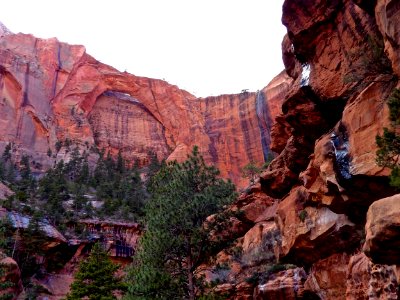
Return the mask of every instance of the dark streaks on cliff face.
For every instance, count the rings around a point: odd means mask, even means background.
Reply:
[[[267,161],[270,153],[271,135],[271,129],[273,121],[271,115],[267,100],[264,93],[261,91],[259,91],[256,96],[256,111],[260,132],[262,149],[263,151],[264,161]]]
[[[210,142],[208,146],[208,151],[211,157],[212,162],[215,164],[217,163],[219,159],[217,150],[216,145],[218,138],[218,133],[216,133],[214,128],[212,128],[213,123],[209,116],[209,113],[205,115],[205,126],[204,124],[206,134],[209,136]],[[205,102],[206,106],[206,112],[209,112],[209,101],[217,101],[217,98],[212,98],[214,99]]]
[[[239,118],[241,127],[243,134],[245,147],[247,156],[249,160],[250,161],[254,161],[254,157],[251,151],[250,147],[252,143],[253,140],[250,134],[251,124],[248,124],[249,121],[246,114],[249,110],[246,106],[248,106],[248,104],[249,100],[247,96],[244,100],[241,96],[241,101],[239,105]]]
[[[57,91],[57,85],[59,72],[62,68],[61,51],[62,44],[60,43],[58,43],[57,58],[57,65],[55,71],[54,79],[52,89],[52,98],[54,99],[56,95]]]
[[[30,67],[29,63],[26,63],[26,70],[24,74],[24,89],[21,103],[20,108],[20,113],[18,117],[18,120],[16,134],[16,139],[18,140],[20,139],[25,115],[25,108],[29,103],[29,96],[28,98],[29,92],[29,85]]]
[[[21,104],[21,106],[22,108],[29,104],[29,96],[28,98],[29,92],[29,82],[30,70],[30,66],[28,62],[26,65],[26,71],[24,75],[24,85],[25,83],[23,95],[23,100]]]

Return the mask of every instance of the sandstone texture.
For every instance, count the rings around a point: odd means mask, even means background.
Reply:
[[[376,136],[391,126],[386,100],[399,84],[398,19],[400,8],[398,1],[365,1],[361,0],[313,1],[285,0],[283,6],[282,21],[289,31],[282,41],[282,55],[287,75],[294,80],[286,93],[280,110],[271,129],[270,149],[278,154],[261,174],[259,179],[242,194],[230,209],[234,210],[243,209],[243,220],[252,224],[246,232],[236,232],[234,244],[216,255],[232,268],[225,276],[231,292],[245,299],[399,299],[398,215],[398,191],[389,185],[390,169],[376,165]],[[237,286],[246,286],[240,296]],[[295,285],[290,274],[297,274]]]
[[[325,259],[323,259],[315,263],[312,267],[304,285],[304,290],[310,295],[317,295],[321,299],[345,299],[346,291],[346,279],[349,260],[349,256],[345,253],[341,253],[339,254],[335,254]]]
[[[400,265],[400,194],[379,200],[375,202],[369,207],[367,215],[367,221],[365,226],[366,236],[365,243],[363,249],[374,263],[392,265]]]
[[[303,269],[297,268],[277,273],[273,278],[269,279],[267,283],[258,285],[255,290],[254,299],[266,299],[271,300],[275,299],[279,300],[290,299],[302,299],[303,291],[304,287],[303,287],[306,276],[306,274]]]
[[[184,160],[194,145],[198,145],[207,162],[215,164],[224,176],[243,186],[247,182],[241,176],[241,168],[251,161],[262,163],[270,152],[270,133],[275,117],[279,113],[284,96],[292,81],[283,71],[266,87],[256,93],[243,92],[239,94],[196,99],[196,97],[162,80],[139,77],[117,70],[99,62],[87,54],[83,46],[68,45],[55,39],[42,40],[30,35],[12,34],[2,29],[0,44],[0,112],[2,117],[0,121],[0,151],[8,143],[13,143],[13,152],[17,159],[24,153],[32,157],[33,165],[37,171],[43,171],[53,164],[55,159],[65,159],[65,148],[57,149],[55,143],[71,144],[86,149],[95,146],[115,154],[120,151],[130,161],[136,161],[142,166],[147,165],[151,153],[157,154],[158,159]],[[49,148],[55,157],[47,156]]]
[[[399,299],[400,266],[399,255],[400,201],[399,194],[389,183],[390,169],[376,165],[376,137],[391,125],[386,100],[399,83],[400,69],[399,0],[352,0],[316,1],[284,0],[282,20],[288,31],[282,42],[282,53],[285,70],[260,91],[197,99],[192,95],[164,81],[140,77],[118,71],[97,61],[88,55],[82,46],[71,46],[54,40],[41,40],[29,35],[0,34],[0,51],[0,149],[12,141],[15,158],[26,152],[34,158],[34,167],[39,171],[67,156],[65,142],[69,140],[78,145],[89,148],[94,145],[116,154],[121,151],[125,157],[146,166],[151,152],[163,159],[184,159],[194,145],[198,145],[206,160],[220,168],[223,176],[231,178],[243,188],[248,182],[240,176],[241,168],[249,162],[261,163],[269,159],[274,151],[274,158],[253,183],[245,188],[237,199],[227,210],[233,215],[228,226],[212,234],[211,239],[225,242],[197,270],[214,293],[228,299]],[[123,238],[133,248],[136,244],[136,229],[125,229]],[[87,228],[99,227],[105,232],[111,225],[86,223]],[[59,152],[54,148],[57,141],[64,143]],[[51,157],[46,156],[49,148],[55,154]]]

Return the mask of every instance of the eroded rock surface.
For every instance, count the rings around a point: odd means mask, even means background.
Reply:
[[[0,121],[0,151],[8,143],[13,143],[13,152],[17,159],[24,153],[31,156],[36,170],[42,171],[54,164],[54,158],[47,155],[49,148],[58,160],[65,158],[64,149],[57,151],[55,143],[69,141],[86,149],[93,145],[115,154],[121,151],[126,158],[132,161],[137,160],[140,165],[147,165],[151,153],[155,153],[159,159],[185,159],[194,145],[198,145],[207,162],[215,164],[224,176],[243,186],[246,182],[241,176],[241,168],[251,161],[263,162],[270,152],[270,132],[276,115],[280,113],[280,107],[286,91],[293,81],[283,72],[279,75],[264,89],[256,93],[245,93],[197,99],[193,95],[161,80],[138,77],[102,64],[87,54],[84,47],[65,44],[55,39],[43,40],[28,34],[2,34],[0,41],[0,112],[2,117]]]
[[[375,202],[369,207],[367,215],[367,221],[365,226],[366,238],[363,249],[374,263],[393,265],[391,264],[400,265],[400,194],[379,200]]]

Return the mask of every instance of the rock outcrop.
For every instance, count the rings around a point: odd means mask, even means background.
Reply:
[[[397,192],[389,183],[390,169],[377,165],[376,158],[377,146],[375,137],[391,126],[386,100],[399,84],[399,32],[398,19],[400,8],[398,1],[360,1],[356,0],[316,1],[286,0],[283,5],[283,22],[289,30],[282,43],[283,59],[287,74],[294,80],[282,104],[282,109],[271,129],[271,149],[278,154],[254,185],[248,188],[231,209],[244,208],[252,225],[247,232],[236,232],[234,245],[225,250],[235,256],[222,256],[232,270],[225,275],[225,286],[238,293],[237,287],[247,285],[243,292],[243,299],[259,298],[264,299],[334,299],[399,299],[399,209]],[[293,284],[289,277],[281,278],[282,268],[288,274],[297,270],[305,272],[297,275],[299,285]],[[264,290],[273,291],[275,286],[280,286],[282,294],[265,294]],[[363,244],[364,254],[359,252]]]
[[[21,277],[21,273],[18,265],[16,261],[10,257],[3,257],[3,253],[0,252],[0,264],[4,269],[4,274],[0,278],[0,283],[6,283],[10,286],[0,291],[0,297],[5,297],[5,299],[17,299],[17,297],[23,289]]]
[[[223,175],[244,186],[239,170],[248,162],[264,162],[273,150],[277,155],[254,183],[247,187],[232,206],[227,209],[237,213],[231,219],[231,225],[212,237],[225,242],[227,248],[215,250],[212,260],[204,260],[198,271],[210,285],[210,290],[229,299],[400,299],[399,196],[388,180],[390,169],[376,165],[376,139],[390,124],[386,99],[399,84],[400,69],[399,2],[392,0],[354,0],[316,1],[284,0],[282,21],[289,31],[282,43],[283,58],[286,70],[261,91],[197,99],[192,95],[163,81],[139,77],[118,71],[97,61],[85,53],[83,46],[71,46],[54,40],[41,40],[28,35],[4,35],[0,40],[0,112],[3,117],[0,121],[0,146],[12,141],[15,157],[24,152],[34,157],[36,169],[43,169],[57,159],[65,157],[66,140],[88,148],[94,144],[115,154],[120,151],[128,158],[145,165],[151,152],[162,158],[182,160],[196,143],[206,160],[220,168]],[[64,145],[58,150],[54,147],[57,140]],[[49,147],[56,157],[46,156]]]
[[[374,263],[392,265],[400,265],[400,194],[379,200],[375,202],[368,208],[367,219],[365,227],[366,234],[365,243],[363,249],[365,253],[369,256]]]
[[[0,42],[0,112],[2,116],[0,123],[0,150],[8,143],[13,143],[13,151],[17,159],[24,153],[32,157],[36,170],[43,171],[53,164],[55,159],[65,158],[65,146],[71,144],[87,149],[94,145],[115,154],[120,151],[129,161],[136,161],[141,165],[147,165],[151,153],[155,153],[159,159],[184,159],[194,145],[198,145],[207,162],[215,164],[223,175],[242,185],[246,182],[241,176],[241,168],[251,161],[262,162],[270,152],[270,132],[276,115],[280,113],[280,107],[286,92],[292,81],[284,72],[279,75],[264,89],[256,93],[243,92],[239,94],[197,99],[193,95],[161,80],[139,77],[115,69],[99,62],[87,54],[84,47],[65,44],[55,39],[42,40],[30,35],[10,33],[4,30]],[[56,143],[65,145],[61,149],[55,148]]]

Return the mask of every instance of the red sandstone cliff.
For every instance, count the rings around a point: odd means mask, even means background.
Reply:
[[[69,138],[79,143],[97,144],[114,151],[120,150],[146,162],[146,151],[153,150],[161,157],[182,158],[196,142],[208,161],[216,163],[225,174],[239,181],[238,172],[240,165],[251,160],[260,161],[270,148],[279,154],[260,177],[258,182],[247,189],[229,209],[242,211],[220,238],[230,244],[197,270],[209,281],[215,283],[214,292],[225,295],[227,299],[399,299],[400,232],[399,209],[399,195],[389,186],[387,169],[377,166],[375,136],[389,125],[386,98],[399,83],[399,1],[389,0],[366,1],[360,0],[315,1],[285,0],[282,19],[289,32],[281,45],[287,75],[281,74],[258,94],[248,93],[198,99],[164,82],[121,73],[96,61],[85,53],[82,47],[35,39],[31,36],[7,35],[1,39],[2,91],[3,98],[1,128],[19,147],[45,162],[47,147],[54,148],[55,141]],[[5,50],[12,42],[22,44],[17,50]],[[29,52],[34,49],[40,54],[47,47],[47,57]]]
[[[235,222],[235,226],[226,230],[225,236],[232,240],[230,246],[214,256],[215,263],[202,266],[202,271],[210,282],[219,282],[214,292],[227,295],[228,299],[399,299],[400,231],[398,193],[388,183],[389,170],[376,165],[377,146],[374,138],[390,125],[388,108],[385,101],[395,87],[399,87],[399,23],[400,7],[398,1],[383,0],[373,1],[352,0],[320,1],[286,0],[283,5],[282,21],[289,31],[282,44],[283,59],[287,73],[294,81],[286,95],[282,105],[282,111],[271,131],[271,148],[279,154],[261,175],[258,183],[250,187],[230,209],[245,212]],[[229,271],[221,272],[220,265],[226,266]]]
[[[128,159],[137,160],[143,165],[147,163],[149,151],[156,153],[159,159],[184,159],[194,145],[198,145],[206,160],[220,168],[223,176],[228,177],[241,184],[245,183],[240,174],[240,169],[250,161],[262,162],[270,149],[270,130],[288,88],[292,80],[283,72],[259,93],[246,93],[197,99],[191,94],[161,80],[139,77],[115,69],[99,62],[87,54],[84,47],[65,44],[53,39],[45,40],[22,34],[6,34],[0,38],[0,149],[9,142],[13,143],[16,154],[26,153],[32,157],[37,169],[45,169],[53,164],[53,158],[46,156],[49,148],[56,154],[55,143],[68,139],[82,147],[89,147],[94,144],[113,153],[120,151]],[[61,149],[57,158],[65,157],[65,149]]]

